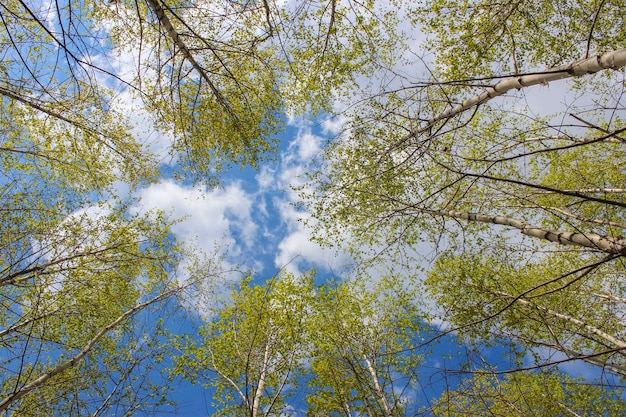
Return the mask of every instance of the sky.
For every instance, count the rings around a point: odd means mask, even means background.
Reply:
[[[280,136],[280,152],[277,162],[262,165],[258,170],[235,168],[225,175],[221,188],[208,189],[166,179],[139,190],[135,196],[141,198],[137,206],[139,210],[159,209],[178,219],[183,219],[171,229],[180,240],[188,242],[193,241],[208,254],[215,253],[216,243],[227,264],[235,271],[225,284],[231,283],[242,277],[241,271],[254,270],[255,280],[260,282],[273,276],[282,270],[296,274],[314,267],[321,281],[332,276],[340,279],[349,259],[344,255],[310,241],[311,233],[300,220],[311,215],[295,207],[300,198],[293,188],[303,184],[309,164],[322,150],[323,144],[339,132],[340,122],[336,119],[324,116],[314,119],[301,118],[289,120],[287,128]],[[455,384],[459,362],[469,355],[478,353],[467,351],[467,347],[455,342],[453,334],[442,338],[420,367],[420,392],[413,392],[422,406],[428,401],[438,397],[448,384]],[[174,410],[164,409],[156,415],[171,415],[172,411],[181,416],[212,415],[211,401],[212,389],[177,380],[173,386],[173,400],[178,403]],[[507,349],[499,347],[485,348],[480,352],[491,364],[500,364],[503,370],[512,365],[506,358]],[[199,322],[191,322],[175,317],[170,325],[174,331],[193,332]],[[574,374],[584,370],[571,364],[570,369]],[[435,322],[433,330],[446,323]]]
[[[328,123],[299,119],[292,122],[280,137],[281,144],[278,159],[275,163],[266,163],[257,170],[234,168],[224,176],[220,187],[215,189],[192,185],[169,178],[138,191],[135,196],[141,199],[136,206],[138,210],[161,209],[173,218],[182,220],[173,227],[172,231],[182,241],[195,241],[198,248],[208,253],[213,253],[216,243],[221,247],[220,252],[232,266],[238,265],[269,277],[282,269],[294,273],[311,264],[327,270],[338,268],[343,260],[332,251],[325,249],[310,241],[310,233],[299,220],[309,215],[294,207],[298,200],[298,192],[292,188],[303,184],[307,167],[313,157],[317,156],[324,141],[334,133]]]
[[[253,270],[257,283],[272,277],[281,271],[297,274],[315,267],[320,282],[330,277],[341,278],[349,259],[335,250],[321,247],[310,239],[311,231],[300,221],[311,216],[294,206],[300,199],[294,188],[302,185],[306,179],[306,173],[313,158],[318,157],[325,143],[339,133],[341,121],[330,116],[322,116],[314,119],[303,117],[288,120],[287,128],[280,136],[280,150],[278,159],[273,163],[263,164],[258,170],[234,168],[225,175],[220,188],[212,189],[187,184],[168,178],[140,190],[133,196],[139,198],[135,210],[161,209],[175,219],[182,219],[171,229],[177,238],[186,242],[193,242],[208,254],[214,254],[217,245],[219,254],[225,257],[226,267],[235,271],[225,280],[224,293],[228,284],[242,277],[242,271]],[[415,394],[422,400],[436,398],[448,382],[439,371],[449,368],[456,369],[458,354],[466,348],[455,343],[452,337],[444,337],[423,364],[423,391]],[[156,415],[178,415],[183,416],[212,415],[211,401],[212,389],[177,380],[172,387],[176,407],[163,409]],[[174,331],[194,332],[200,322],[177,317],[168,324]],[[503,352],[499,349],[484,351],[494,363],[501,360]],[[203,314],[202,307],[198,306],[198,313]],[[155,381],[162,377],[154,374]]]

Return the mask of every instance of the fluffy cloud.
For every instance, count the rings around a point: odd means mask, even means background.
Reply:
[[[277,246],[277,251],[274,260],[275,266],[283,268],[289,272],[296,273],[303,267],[307,267],[307,264],[313,264],[320,268],[325,268],[331,270],[340,269],[342,258],[336,254],[334,250],[322,248],[321,246],[311,240],[311,233],[309,229],[305,227],[301,220],[310,217],[305,213],[297,210],[290,201],[284,200],[274,202],[277,207],[284,225],[287,229],[287,232]]]
[[[295,273],[314,264],[320,269],[340,269],[341,257],[337,256],[334,250],[325,249],[311,241],[311,233],[301,220],[310,218],[309,214],[296,208],[300,195],[292,188],[304,185],[306,171],[311,160],[318,155],[325,138],[314,134],[307,122],[301,120],[295,134],[286,140],[287,145],[278,164],[273,166],[264,165],[256,174],[245,173],[232,176],[238,180],[225,183],[224,188],[212,190],[181,184],[171,180],[165,180],[143,189],[136,195],[140,202],[135,206],[135,210],[144,212],[154,209],[162,210],[173,219],[180,219],[171,230],[181,241],[192,243],[208,254],[214,254],[216,245],[220,247],[230,265],[243,265],[254,268],[258,273],[272,273],[268,268],[284,268]]]
[[[275,188],[275,170],[267,166],[263,166],[258,173],[255,178],[257,182],[259,189],[264,191],[269,190]]]
[[[257,227],[251,217],[252,199],[241,187],[239,183],[234,183],[222,189],[209,191],[196,187],[189,187],[167,180],[150,186],[139,193],[140,203],[135,209],[142,211],[154,209],[162,210],[174,219],[182,219],[171,228],[178,238],[187,242],[195,241],[198,247],[208,253],[213,253],[216,244],[228,250],[231,257],[241,253],[242,248],[251,247],[254,243]]]
[[[298,157],[300,161],[307,161],[311,159],[316,156],[319,152],[322,139],[321,137],[314,135],[309,132],[304,132],[303,134],[299,135],[296,139],[295,143],[297,144],[298,152]]]
[[[286,152],[282,156],[280,168],[275,177],[278,187],[285,191],[273,198],[272,203],[280,217],[282,231],[280,240],[277,244],[274,259],[274,265],[278,268],[283,268],[290,272],[296,273],[301,269],[314,265],[319,269],[340,269],[343,258],[333,250],[323,248],[311,240],[311,231],[304,225],[303,220],[310,220],[310,214],[296,208],[296,204],[300,202],[299,192],[295,191],[293,187],[302,187],[306,180],[305,176],[310,162],[319,154],[323,142],[325,138],[312,133],[310,126],[304,121],[299,120],[297,125],[298,131],[291,141]]]

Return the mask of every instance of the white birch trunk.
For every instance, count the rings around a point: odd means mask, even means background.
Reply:
[[[611,254],[622,255],[626,255],[626,240],[617,238],[604,236],[590,232],[586,233],[560,232],[547,229],[527,224],[524,221],[505,216],[485,215],[468,212],[461,212],[450,210],[439,210],[419,209],[420,212],[466,220],[484,223],[489,223],[513,227],[519,229],[522,234],[530,237],[534,237],[565,245],[572,245],[597,249]]]
[[[614,51],[608,52],[559,67],[546,69],[540,73],[509,77],[488,88],[482,93],[466,100],[454,107],[446,110],[432,117],[424,126],[400,139],[393,148],[397,148],[410,139],[415,138],[431,129],[438,122],[452,117],[504,94],[513,89],[519,89],[567,78],[577,77],[598,72],[607,69],[618,69],[626,66],[626,48]]]
[[[385,413],[385,417],[390,417],[392,416],[390,408],[385,394],[380,384],[377,374],[377,372],[373,365],[367,356],[367,355],[363,354],[363,358],[365,361],[369,372],[372,378],[376,392],[379,398],[380,403],[382,404],[384,413]]]
[[[271,340],[268,340],[265,346],[262,367],[257,387],[254,398],[251,413],[252,411],[251,417],[257,417],[260,403],[263,393],[267,371],[268,366],[270,346]]]
[[[587,332],[600,337],[610,343],[621,349],[626,349],[626,342],[611,335],[594,326],[588,324],[583,321],[565,314],[560,313],[545,307],[539,306],[529,301],[522,298],[515,299],[515,301],[525,306],[535,308],[551,315],[552,316],[579,326]],[[494,291],[495,294],[501,295],[507,297],[512,297],[511,295],[502,292]]]

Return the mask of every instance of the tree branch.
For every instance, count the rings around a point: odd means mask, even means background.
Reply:
[[[619,339],[607,333],[596,327],[586,323],[574,317],[540,306],[520,297],[516,297],[516,302],[517,302],[527,307],[534,308],[547,313],[554,317],[570,322],[583,328],[588,332],[596,335],[621,349],[626,349],[626,342]],[[514,296],[498,291],[493,291],[493,293],[509,298]]]
[[[160,23],[165,29],[168,35],[176,45],[182,52],[185,57],[198,72],[201,77],[206,81],[213,94],[218,102],[233,119],[238,120],[227,101],[209,77],[204,69],[200,65],[173,26],[170,20],[161,6],[156,0],[145,0],[157,17]]]
[[[423,209],[415,209],[420,212],[476,222],[489,223],[499,225],[508,226],[519,229],[522,234],[530,237],[534,237],[565,245],[572,245],[601,250],[608,253],[618,255],[626,255],[626,240],[612,237],[603,236],[592,232],[584,233],[560,232],[551,230],[528,224],[521,220],[505,216],[489,215],[485,215],[468,212],[462,212],[450,210],[434,210],[422,208]]]
[[[84,347],[79,353],[42,375],[38,378],[22,387],[18,390],[7,397],[0,403],[0,412],[6,411],[14,404],[22,398],[45,384],[50,379],[70,368],[76,365],[88,354],[101,338],[111,330],[115,328],[122,322],[139,311],[152,304],[169,297],[182,289],[182,287],[178,287],[160,294],[145,302],[137,305],[133,308],[127,311],[111,323],[100,330]]]

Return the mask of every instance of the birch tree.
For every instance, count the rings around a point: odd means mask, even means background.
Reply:
[[[345,241],[347,232],[353,237],[349,249],[355,257],[403,263],[407,267],[434,265],[426,280],[431,296],[443,306],[442,317],[469,337],[488,339],[494,334],[532,349],[555,349],[573,360],[582,359],[622,375],[624,343],[623,266],[624,248],[624,169],[623,107],[625,51],[623,25],[615,17],[623,6],[621,1],[561,3],[553,2],[458,3],[439,1],[418,7],[415,18],[430,35],[426,44],[433,52],[427,79],[406,79],[398,90],[382,91],[352,114],[346,130],[328,149],[319,171],[312,176],[312,182],[320,184],[309,206],[316,214],[320,242]],[[540,104],[559,92],[563,105],[547,109]]]
[[[22,229],[22,234],[3,239],[3,268],[0,283],[0,333],[3,373],[0,394],[0,411],[24,415],[59,414],[77,416],[107,413],[114,408],[136,412],[157,406],[159,399],[149,400],[151,394],[161,396],[160,387],[153,386],[141,375],[153,368],[158,359],[158,323],[148,325],[137,318],[157,306],[163,309],[167,302],[209,271],[176,272],[182,251],[168,236],[168,223],[154,214],[151,218],[133,217],[118,208],[103,209],[101,213],[86,212],[76,213],[53,227],[33,234],[33,228],[42,226],[34,216],[28,219],[31,229]]]
[[[480,256],[471,250],[455,256],[441,255],[430,272],[427,281],[432,295],[443,307],[450,322],[463,328],[463,334],[470,340],[511,341],[536,351],[540,362],[547,352],[556,350],[562,352],[569,358],[582,360],[622,376],[626,374],[626,363],[623,352],[626,345],[623,318],[622,300],[612,292],[612,288],[620,288],[620,269],[603,260],[593,263],[576,252],[537,260],[526,260],[523,256],[511,254],[488,256]],[[565,276],[553,276],[560,271],[567,271]]]
[[[285,408],[300,392],[300,378],[303,374],[307,352],[308,336],[305,331],[305,321],[310,308],[310,299],[313,295],[311,277],[296,278],[289,274],[281,274],[261,285],[252,285],[249,279],[244,279],[231,294],[231,299],[220,309],[215,312],[215,317],[209,317],[199,332],[199,340],[192,335],[177,338],[174,343],[178,350],[172,376],[185,378],[195,383],[201,384],[211,391],[217,415],[275,416],[281,415]]]
[[[422,324],[412,291],[404,286],[389,279],[384,279],[368,289],[365,283],[356,280],[323,287],[319,289],[309,320],[309,338],[312,346],[311,357],[311,379],[307,399],[309,406],[309,414],[315,416],[397,416],[410,415],[416,408],[415,392],[421,360],[420,352],[410,349],[413,343],[422,338]]]
[[[175,338],[174,343],[178,352],[172,374],[202,385],[212,394],[217,415],[279,416],[294,410],[306,411],[307,415],[333,416],[337,415],[400,416],[417,410],[415,387],[422,353],[409,349],[412,342],[421,336],[422,324],[416,317],[418,313],[413,294],[405,287],[388,280],[367,288],[363,282],[346,282],[314,287],[312,273],[299,278],[282,273],[277,279],[253,287],[246,279],[232,294],[231,300],[202,326],[199,341],[190,336]]]
[[[176,286],[174,272],[183,252],[169,234],[169,221],[157,212],[140,215],[129,209],[131,203],[112,196],[117,182],[124,181],[131,189],[155,177],[155,166],[140,144],[128,134],[124,120],[102,106],[96,91],[87,88],[72,90],[65,95],[56,90],[66,88],[49,82],[50,95],[42,92],[35,96],[16,83],[12,92],[3,91],[0,131],[1,212],[0,217],[0,355],[3,372],[0,393],[0,408],[3,412],[24,415],[98,415],[116,406],[138,411],[156,403],[144,399],[152,390],[147,380],[137,376],[150,368],[145,357],[154,352],[148,343],[141,343],[143,336],[154,332],[156,328],[145,328],[133,320],[139,313],[166,300]],[[17,76],[14,65],[7,74]],[[16,63],[7,57],[6,65]],[[16,16],[6,16],[6,23]]]

